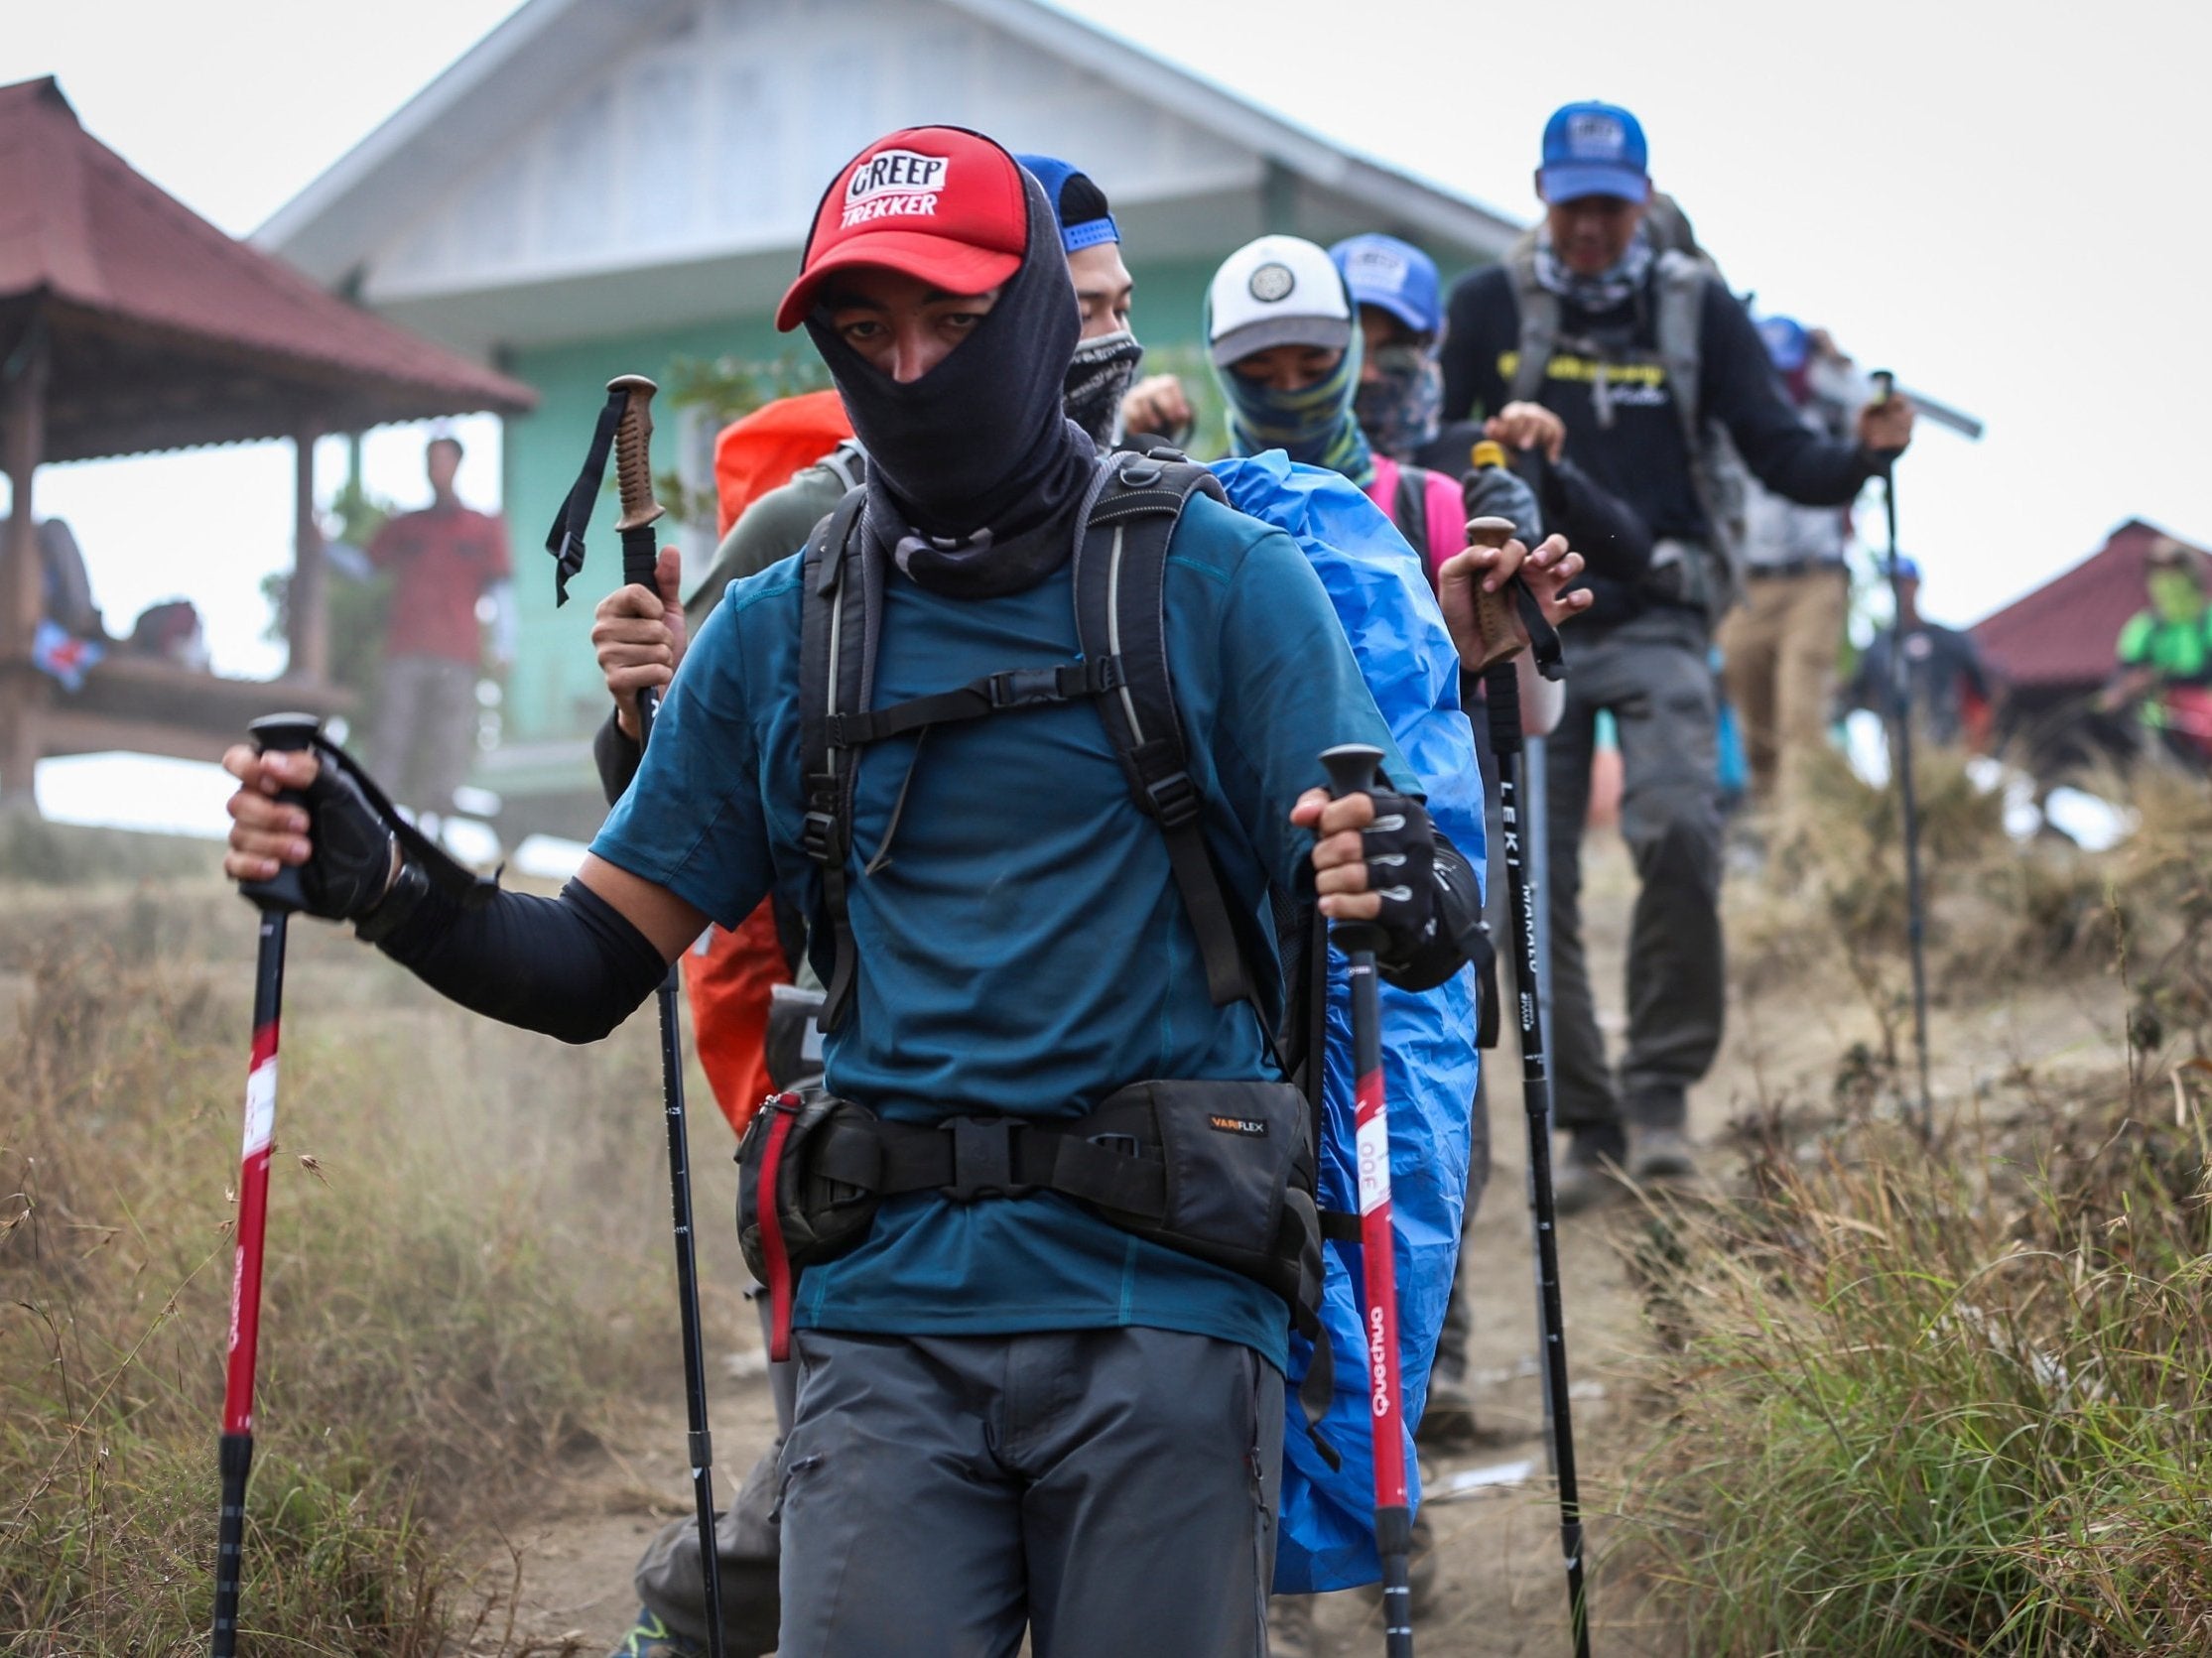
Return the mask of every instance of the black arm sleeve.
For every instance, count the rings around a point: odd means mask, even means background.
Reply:
[[[614,1030],[661,981],[669,968],[658,950],[621,914],[579,881],[570,880],[556,900],[502,890],[489,903],[467,910],[435,890],[379,948],[440,993],[474,1012],[571,1043],[594,1042]]]
[[[1446,835],[1438,831],[1434,838],[1435,905],[1432,925],[1419,940],[1392,939],[1387,951],[1377,953],[1377,969],[1382,979],[1402,989],[1418,993],[1444,984],[1473,958],[1483,928],[1483,909],[1477,875],[1466,858]]]
[[[1854,443],[1830,441],[1802,425],[1785,400],[1760,337],[1742,305],[1718,282],[1707,282],[1703,305],[1700,378],[1704,412],[1725,426],[1751,471],[1772,491],[1802,505],[1847,505],[1879,467],[1875,460]]]
[[[592,755],[606,799],[610,806],[626,792],[642,761],[643,747],[621,730],[616,712],[611,711],[592,738]]]
[[[1642,518],[1616,495],[1595,481],[1569,454],[1554,462],[1531,450],[1538,481],[1538,493],[1547,524],[1566,536],[1571,547],[1584,556],[1593,576],[1624,583],[1639,582],[1649,568],[1653,538]]]

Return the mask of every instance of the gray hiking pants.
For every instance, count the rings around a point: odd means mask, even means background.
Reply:
[[[1565,711],[1547,746],[1550,940],[1553,954],[1555,1120],[1563,1130],[1620,1133],[1626,1121],[1646,1127],[1680,1127],[1689,1087],[1707,1074],[1723,1031],[1725,973],[1719,907],[1722,831],[1717,775],[1717,705],[1706,625],[1686,610],[1656,609],[1612,629],[1571,637]],[[1615,715],[1624,769],[1621,824],[1639,880],[1627,949],[1628,1031],[1618,1089],[1606,1059],[1582,935],[1580,847],[1588,806],[1597,714],[1603,708]]]
[[[1035,1658],[1260,1658],[1275,1540],[1284,1410],[1282,1374],[1244,1345],[1167,1331],[1127,1328],[989,1337],[902,1338],[801,1331],[794,1340],[800,1375],[797,1415],[782,1461],[782,1658],[838,1658],[896,1653],[905,1658],[1012,1658],[1027,1627]]]
[[[476,699],[476,668],[445,657],[394,656],[383,661],[367,763],[373,777],[393,800],[421,812],[444,814],[453,811],[455,791],[466,782],[475,757],[480,710]]]

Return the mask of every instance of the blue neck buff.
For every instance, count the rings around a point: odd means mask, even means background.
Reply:
[[[1336,471],[1364,489],[1374,479],[1374,462],[1370,447],[1354,415],[1353,404],[1361,373],[1361,335],[1356,328],[1341,362],[1319,382],[1294,392],[1279,391],[1243,378],[1232,368],[1217,368],[1216,374],[1226,396],[1233,452],[1245,457],[1272,448],[1282,448],[1292,460]]]

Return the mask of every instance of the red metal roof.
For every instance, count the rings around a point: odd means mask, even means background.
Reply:
[[[473,411],[522,412],[537,401],[528,386],[440,347],[326,292],[282,261],[224,234],[148,181],[84,131],[54,78],[0,86],[0,348],[38,317],[49,331],[56,365],[49,395],[47,458],[61,459],[292,435],[308,420],[333,431]]]
[[[1970,630],[1987,666],[2013,688],[2087,689],[2103,684],[2113,673],[2117,638],[2128,619],[2147,606],[2145,576],[2147,555],[2153,543],[2170,538],[2156,527],[2133,518],[2114,530],[2102,548],[2042,585],[1981,621]]]

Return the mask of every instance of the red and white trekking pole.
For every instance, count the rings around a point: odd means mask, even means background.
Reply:
[[[1375,928],[1362,923],[1335,923],[1333,940],[1347,956],[1350,972],[1350,1010],[1356,1082],[1356,1158],[1366,1298],[1365,1330],[1372,1432],[1376,1539],[1382,1568],[1382,1603],[1386,1658],[1413,1658],[1409,1585],[1411,1517],[1406,1474],[1404,1418],[1398,1339],[1389,1140],[1382,1071]],[[1371,790],[1382,752],[1366,744],[1341,744],[1321,755],[1336,798]]]
[[[219,1449],[221,1490],[211,1642],[211,1658],[232,1658],[236,1645],[246,1488],[252,1457],[252,1416],[269,1173],[275,1117],[280,1013],[289,914],[306,906],[300,870],[284,866],[268,881],[240,883],[240,893],[260,910],[250,1065],[246,1087],[225,1393]],[[283,712],[253,721],[249,731],[261,751],[300,751],[311,747],[319,727],[314,716]],[[279,797],[300,805],[299,795]]]

